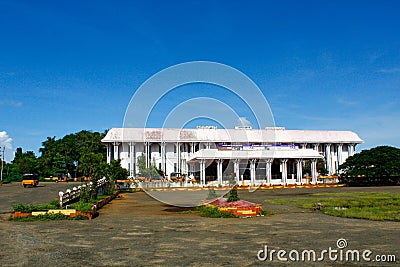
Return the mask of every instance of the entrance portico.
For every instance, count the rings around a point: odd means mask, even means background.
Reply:
[[[216,161],[217,169],[217,174],[216,185],[223,185],[229,183],[233,177],[236,183],[243,181],[243,174],[248,168],[240,168],[240,163],[245,163],[241,166],[249,165],[249,185],[256,185],[265,184],[269,185],[280,184],[284,185],[291,184],[303,184],[302,164],[304,160],[311,160],[311,183],[316,184],[317,171],[316,166],[317,159],[324,158],[319,153],[311,149],[298,149],[276,150],[242,151],[227,151],[215,149],[203,149],[193,154],[188,160],[188,164],[198,167],[200,175],[200,181],[201,185],[205,185],[206,162],[212,163]],[[228,172],[224,176],[223,167],[223,161],[233,162],[233,175]],[[277,160],[280,166],[278,175],[279,179],[273,179],[272,163]],[[263,174],[258,175],[259,172]]]

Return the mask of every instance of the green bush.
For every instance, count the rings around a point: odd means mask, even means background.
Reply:
[[[51,209],[59,209],[59,202],[58,200],[54,200],[50,202],[45,204],[39,204],[37,205],[20,203],[13,205],[13,211],[16,212],[21,212],[28,213],[36,211],[47,211]],[[83,211],[78,208],[82,208],[81,207],[84,209],[83,204],[77,206],[80,207],[75,209],[78,209],[76,210]],[[94,204],[89,203],[85,203],[88,204],[90,207]],[[71,207],[74,205],[76,204],[72,204]]]
[[[258,216],[263,216],[267,215],[267,212],[265,210],[261,210],[257,215]]]
[[[35,211],[35,207],[33,205],[29,204],[18,203],[14,205],[13,206],[13,211],[16,212],[20,212],[29,213],[33,211]]]
[[[81,187],[80,194],[80,201],[88,203],[88,201],[89,203],[91,198],[90,194],[90,190],[88,186],[83,186],[85,187]]]
[[[205,205],[201,205],[196,208],[197,211],[199,211],[200,215],[204,217],[219,218],[236,218],[238,217],[234,214],[230,212],[226,213],[225,212],[221,212],[218,207],[211,206]]]
[[[228,194],[227,201],[228,202],[232,202],[240,200],[239,196],[238,195],[237,189],[236,188],[232,188],[229,192]]]
[[[79,216],[72,217],[65,215],[64,215],[60,213],[55,213],[57,214],[47,214],[35,216],[20,217],[16,217],[14,218],[10,217],[9,220],[25,222],[36,221],[44,221],[63,220],[85,220],[89,219],[85,216],[77,215]]]
[[[92,203],[88,203],[81,201],[70,205],[70,207],[77,210],[77,211],[86,212],[91,212],[91,210],[93,206],[93,204]]]
[[[214,188],[210,188],[208,189],[208,193],[207,200],[209,200],[214,199],[219,197],[218,193],[217,195],[215,190]]]
[[[58,202],[52,201],[52,202],[45,204],[36,205],[19,203],[14,205],[13,206],[13,211],[16,212],[20,212],[29,213],[35,211],[46,211],[50,209],[56,209],[60,206],[58,206]]]
[[[55,207],[59,207],[60,203],[58,199],[56,199],[52,201],[48,204]]]

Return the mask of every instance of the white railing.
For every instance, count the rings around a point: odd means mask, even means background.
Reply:
[[[60,208],[67,204],[75,201],[80,198],[80,192],[82,187],[86,187],[86,184],[84,184],[84,185],[76,187],[73,187],[73,189],[68,189],[64,192],[60,191],[59,194],[59,200]]]
[[[68,189],[64,192],[60,191],[59,194],[59,200],[60,208],[61,208],[70,203],[75,202],[80,199],[80,193],[83,187],[85,191],[86,186],[87,187],[91,188],[89,190],[90,193],[93,183],[89,181],[89,184],[84,184],[77,187],[73,187],[72,189]],[[107,183],[107,179],[108,178],[104,177],[100,179],[97,182],[98,189],[100,189]]]

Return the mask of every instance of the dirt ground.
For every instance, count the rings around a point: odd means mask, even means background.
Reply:
[[[200,217],[193,213],[181,213],[186,209],[169,206],[155,200],[142,192],[124,194],[99,211],[99,216],[91,221],[16,222],[3,220],[8,216],[12,204],[19,202],[42,203],[57,198],[57,192],[74,185],[47,183],[38,188],[23,188],[17,184],[0,185],[0,215],[3,219],[0,223],[0,266],[7,266],[229,266],[352,266],[398,266],[400,258],[400,223],[338,218],[311,211],[284,205],[263,205],[265,210],[274,211],[274,215],[247,219],[225,218],[217,219]],[[396,255],[397,262],[380,264],[376,262],[331,261],[326,256],[322,262],[303,261],[298,262],[273,260],[259,261],[256,254],[266,246],[270,249],[291,251],[315,250],[319,252],[330,247],[337,249],[336,241],[340,238],[346,239],[349,249],[362,251],[368,249],[375,255]],[[324,192],[391,192],[400,193],[400,187],[385,187],[347,188],[257,190],[252,193],[240,191],[239,195],[243,199],[263,204],[264,199],[295,197],[305,197],[311,193]]]

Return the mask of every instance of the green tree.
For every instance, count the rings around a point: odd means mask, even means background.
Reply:
[[[317,170],[320,175],[327,175],[329,174],[327,169],[326,166],[326,162],[322,159],[318,159],[317,162]]]
[[[53,175],[55,173],[62,173],[64,174],[68,172],[66,161],[65,157],[60,154],[61,153],[56,153],[55,157],[53,159],[52,167],[53,166],[52,171]]]
[[[108,164],[104,161],[103,156],[103,155],[99,153],[95,153],[91,152],[92,153],[84,154],[82,157],[77,169],[81,172],[86,176],[90,177],[90,179],[92,183],[92,193],[91,198],[96,200],[97,196],[97,188],[98,190],[97,184],[98,180],[105,176],[107,172]]]
[[[107,174],[110,179],[110,180],[114,181],[119,180],[123,180],[128,178],[129,174],[128,170],[122,167],[121,166],[119,158],[118,160],[111,160],[107,170]]]
[[[236,187],[235,187],[231,189],[228,194],[227,201],[228,202],[232,202],[240,200]]]
[[[328,174],[328,170],[327,170],[325,161],[322,159],[318,159],[317,162],[317,172],[321,175],[326,175]],[[311,177],[311,161],[309,160],[304,162],[306,163],[305,164],[303,168],[303,173],[308,173]]]
[[[45,177],[48,176],[52,175],[55,173],[54,166],[54,159],[56,155],[58,148],[58,143],[56,140],[55,136],[53,137],[47,137],[46,141],[42,142],[42,147],[38,151],[42,154],[39,158],[40,170],[40,175]]]
[[[84,175],[83,171],[87,172],[87,167],[88,157],[93,158],[92,154],[96,154],[99,159],[101,158],[104,166],[106,159],[106,146],[100,141],[105,137],[105,133],[86,131],[80,131],[80,132],[67,135],[60,139],[56,139],[56,136],[48,137],[42,143],[42,147],[39,149],[40,155],[38,159],[32,151],[23,152],[21,147],[17,149],[14,160],[7,167],[7,179],[12,180],[21,180],[22,174],[36,172],[42,177],[48,177],[58,173],[68,174],[76,173],[79,175]],[[96,170],[92,170],[91,176],[96,173]],[[82,162],[84,167],[77,168]]]
[[[85,131],[81,131],[73,134],[69,134],[60,139],[56,139],[56,137],[48,137],[46,141],[43,142],[40,151],[41,155],[39,159],[41,168],[41,176],[50,176],[57,172],[69,173],[71,174],[77,171],[78,175],[82,175],[76,167],[80,162],[83,156],[92,153],[104,155],[104,159],[105,161],[106,148],[101,141],[105,134],[104,133]]]
[[[146,167],[146,159],[144,153],[143,153],[138,157],[138,161],[137,164],[139,169],[139,173],[147,177],[158,177],[163,175],[163,172],[156,167],[154,162],[148,167]]]
[[[137,165],[139,170],[139,173],[145,173],[146,171],[146,159],[144,153],[143,153],[138,157],[137,161]]]
[[[12,166],[14,166],[10,163],[5,163],[3,167],[3,181],[14,181],[18,180],[18,177],[19,175],[12,172]]]
[[[106,149],[105,145],[101,142],[101,139],[105,137],[105,133],[94,132],[86,131],[81,131],[75,134],[75,144],[77,153],[77,157],[84,155],[82,154],[93,153],[100,153],[104,155],[106,154]],[[78,158],[75,159],[78,160]]]
[[[103,155],[101,154],[91,152],[93,153],[84,154],[81,158],[80,162],[77,168],[82,174],[88,177],[92,177],[98,174],[100,166],[103,162],[104,164]]]
[[[400,149],[398,148],[387,146],[379,146],[368,150],[364,150],[359,153],[352,156],[347,159],[346,162],[339,166],[339,170],[341,171],[343,176],[349,176],[354,177],[358,176],[375,177],[381,177],[400,176]]]
[[[37,173],[38,169],[38,161],[33,151],[31,151],[23,152],[22,148],[17,148],[15,154],[15,156],[12,162],[11,172],[14,174],[12,175],[18,179],[20,179],[24,173]]]

